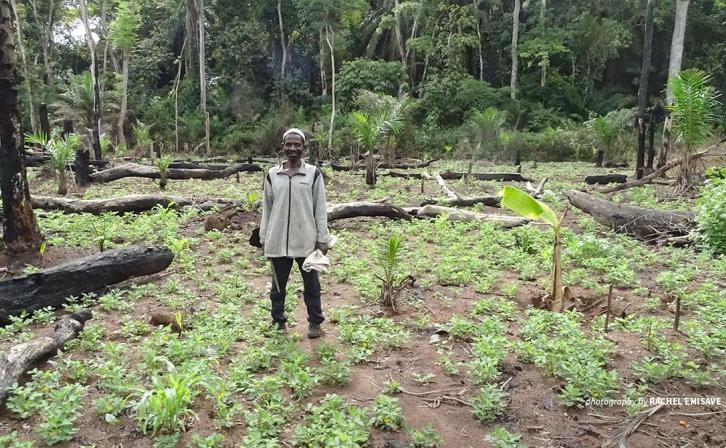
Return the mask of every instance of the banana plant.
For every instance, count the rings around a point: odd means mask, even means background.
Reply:
[[[566,213],[560,219],[550,207],[521,190],[510,186],[505,186],[502,193],[501,206],[510,210],[528,219],[536,220],[540,220],[548,224],[553,228],[555,237],[554,241],[550,296],[552,301],[552,310],[560,312],[563,310],[564,289],[562,282],[561,237],[561,229]]]

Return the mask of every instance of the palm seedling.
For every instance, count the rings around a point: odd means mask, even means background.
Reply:
[[[689,69],[672,78],[669,82],[673,95],[674,101],[672,105],[668,106],[673,118],[677,140],[683,144],[685,151],[678,178],[679,192],[684,192],[690,189],[696,181],[697,176],[695,160],[693,157],[695,148],[705,142],[712,134],[713,127],[719,118],[717,114],[719,93],[710,84],[711,77],[700,69]]]
[[[165,190],[167,183],[167,176],[169,168],[172,162],[172,158],[168,156],[164,156],[156,160],[156,166],[159,171],[160,176],[160,180],[159,184],[160,190]]]
[[[560,218],[557,217],[553,210],[544,203],[532,197],[528,194],[514,187],[509,186],[505,186],[502,195],[501,206],[507,208],[524,217],[530,219],[542,220],[551,226],[554,231],[553,258],[552,265],[550,299],[552,304],[551,310],[561,312],[563,308],[564,289],[562,283],[561,238],[561,227],[565,217],[566,213]]]
[[[50,137],[42,133],[26,134],[25,139],[26,143],[40,145],[46,150],[50,157],[49,164],[57,176],[58,184],[58,194],[65,195],[68,189],[67,184],[66,168],[74,159],[76,150],[81,143],[81,138],[79,134],[71,133],[64,137]]]
[[[366,172],[366,184],[373,187],[377,182],[376,169],[376,163],[374,157],[374,152],[379,145],[384,142],[390,147],[390,139],[400,134],[404,126],[404,117],[410,105],[410,98],[406,95],[396,98],[386,95],[380,95],[367,91],[363,91],[358,95],[357,103],[361,110],[354,112],[351,116],[351,128],[359,143],[367,153]]]
[[[397,298],[400,292],[403,282],[398,280],[398,268],[401,262],[401,259],[399,254],[402,241],[401,237],[397,235],[392,235],[388,240],[382,254],[379,259],[379,264],[383,270],[382,276],[376,276],[382,283],[380,300],[382,305],[391,308],[395,313],[397,302]]]

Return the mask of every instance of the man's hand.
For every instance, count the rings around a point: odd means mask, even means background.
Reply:
[[[327,255],[328,249],[328,247],[326,243],[318,242],[316,242],[315,249],[319,249],[324,255]]]

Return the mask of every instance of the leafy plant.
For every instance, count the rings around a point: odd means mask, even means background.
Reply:
[[[373,415],[371,419],[371,424],[385,430],[398,430],[403,426],[404,418],[402,411],[398,403],[398,399],[384,394],[380,394],[375,398],[372,411]]]
[[[506,402],[507,394],[494,384],[488,384],[482,388],[477,396],[471,401],[472,411],[475,417],[482,422],[489,422],[495,420],[498,416],[502,414],[506,406]]]
[[[83,404],[81,399],[84,391],[83,387],[77,384],[70,384],[57,389],[50,391],[49,400],[53,405],[44,409],[43,416],[44,421],[38,425],[38,432],[43,440],[50,445],[71,440],[79,429],[74,427],[75,420],[78,416]]]
[[[160,176],[160,180],[159,185],[160,190],[164,190],[167,184],[167,174],[170,166],[172,162],[172,158],[169,156],[164,156],[157,159],[156,162],[156,166],[159,171]]]
[[[365,446],[369,438],[368,425],[368,419],[365,409],[352,405],[347,405],[342,397],[332,394],[327,394],[317,406],[309,404],[306,409],[307,416],[303,422],[295,428],[293,442],[296,447],[356,448]]]
[[[34,446],[33,441],[22,441],[19,437],[17,431],[13,431],[12,433],[0,436],[0,446],[8,448],[33,448]]]
[[[718,99],[719,93],[710,85],[711,77],[700,69],[688,69],[669,79],[669,86],[673,95],[673,103],[668,106],[673,118],[673,126],[678,140],[682,142],[685,147],[685,153],[684,160],[680,167],[679,183],[682,188],[687,188],[694,184],[695,171],[696,167],[691,157],[695,147],[705,142],[712,133],[713,125],[718,122],[721,118],[717,112],[719,104]]]
[[[195,414],[189,407],[192,403],[196,394],[196,388],[200,381],[199,375],[195,372],[178,372],[174,370],[162,377],[154,376],[152,380],[153,385],[151,389],[138,391],[141,395],[139,400],[134,407],[136,420],[142,433],[151,433],[152,437],[160,431],[173,431],[185,429],[185,419]]]
[[[413,448],[435,448],[443,446],[443,440],[430,423],[426,423],[421,429],[410,432],[411,442],[410,446]]]
[[[554,233],[550,298],[552,302],[552,310],[560,312],[563,310],[563,303],[564,291],[562,283],[561,227],[564,220],[564,214],[559,220],[553,210],[544,203],[532,197],[523,191],[511,186],[505,186],[502,195],[501,206],[507,208],[524,217],[530,219],[538,219],[543,221],[552,226]]]
[[[25,143],[41,145],[47,151],[50,157],[49,162],[52,169],[56,172],[58,183],[58,194],[65,195],[68,189],[67,183],[66,170],[75,157],[75,152],[77,148],[81,143],[81,136],[75,133],[71,133],[64,137],[49,136],[43,133],[26,134]]]
[[[503,427],[501,426],[496,426],[493,431],[486,436],[486,440],[491,443],[493,448],[526,448],[524,444],[519,443],[522,437],[521,435],[512,434]]]
[[[403,283],[397,280],[398,273],[397,271],[401,261],[399,254],[402,241],[401,237],[397,235],[393,235],[387,240],[387,245],[379,259],[379,263],[384,275],[376,277],[382,281],[380,301],[383,306],[390,307],[394,312],[396,309],[398,296],[400,293],[400,288]]]
[[[696,221],[698,225],[698,229],[700,241],[715,255],[721,255],[726,254],[726,180],[722,179],[714,178],[708,180],[706,184],[701,191],[699,197],[696,202]]]

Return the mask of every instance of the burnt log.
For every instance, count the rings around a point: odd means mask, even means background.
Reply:
[[[138,213],[152,210],[155,206],[168,207],[182,207],[195,206],[204,211],[237,203],[236,201],[220,198],[202,198],[198,199],[154,194],[144,194],[142,195],[133,195],[108,199],[83,200],[79,199],[42,196],[32,196],[31,201],[34,208],[44,210],[59,210],[65,213],[81,213],[100,214],[109,212],[126,213]]]
[[[328,222],[349,218],[366,216],[373,217],[380,216],[395,219],[401,219],[408,220],[412,219],[411,215],[401,208],[390,204],[371,202],[353,202],[341,204],[330,205],[327,210]]]
[[[694,227],[694,214],[689,212],[671,211],[644,208],[630,205],[619,204],[578,191],[568,190],[563,193],[572,205],[592,216],[596,221],[614,231],[630,235],[642,241],[653,242],[669,238],[688,235]]]
[[[136,277],[154,274],[165,270],[171,263],[174,257],[170,249],[155,247],[134,246],[126,248],[106,251],[27,275],[0,282],[0,324],[8,324],[10,316],[18,315],[23,311],[31,312],[46,307],[60,308],[70,297],[99,291],[108,286]]]
[[[77,337],[84,327],[86,321],[92,318],[91,310],[82,310],[62,319],[55,324],[53,332],[49,335],[35,338],[27,342],[12,347],[0,360],[0,405],[7,397],[8,391],[20,378],[26,372],[36,363],[56,354],[67,342]]]
[[[455,180],[464,178],[468,176],[472,179],[487,181],[494,180],[492,181],[513,182],[526,182],[531,180],[524,178],[520,173],[464,173],[445,171],[447,172],[440,173],[441,177],[446,180]]]
[[[414,169],[427,167],[429,166],[438,159],[432,159],[432,160],[413,163],[392,163],[382,162],[377,164],[376,167],[378,169]],[[354,167],[349,165],[344,165],[331,162],[331,166],[334,171],[352,171],[364,168],[364,166],[358,166]]]
[[[211,163],[187,162],[172,162],[169,166],[170,169],[198,169],[217,170],[221,170],[229,167],[229,164]]]
[[[621,184],[626,182],[628,176],[621,174],[609,174],[605,175],[593,175],[585,177],[585,183],[589,185],[606,185],[612,183],[617,183]]]
[[[195,179],[209,180],[226,178],[240,172],[259,172],[263,169],[257,165],[242,163],[229,166],[227,168],[218,170],[204,169],[169,169],[167,172],[167,178],[180,180]],[[95,173],[90,176],[91,180],[97,182],[109,182],[127,177],[137,177],[155,179],[160,179],[160,175],[159,170],[155,167],[131,163],[128,163]]]
[[[469,197],[458,197],[457,199],[445,198],[433,199],[435,198],[423,200],[420,206],[431,205],[439,205],[449,207],[461,207],[472,206],[477,204],[481,204],[492,207],[500,207],[501,196],[491,196]]]

